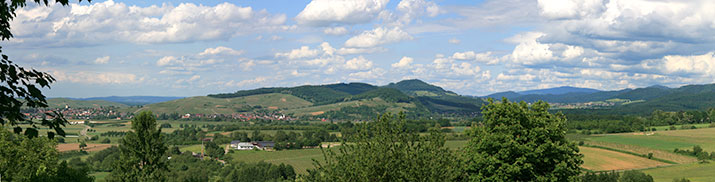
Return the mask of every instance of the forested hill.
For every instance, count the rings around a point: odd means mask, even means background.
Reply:
[[[498,98],[505,97],[513,101],[519,101],[534,102],[540,100],[546,101],[552,103],[578,103],[595,102],[613,100],[626,100],[628,104],[617,105],[608,109],[589,111],[590,112],[602,112],[624,114],[648,114],[656,110],[672,111],[695,110],[700,110],[709,108],[715,106],[715,84],[707,84],[703,85],[688,85],[677,88],[670,88],[658,85],[644,88],[630,89],[626,89],[614,91],[601,91],[589,93],[581,92],[571,92],[560,94],[530,94],[526,95],[520,94],[526,92],[503,92],[492,94],[486,97]]]
[[[383,87],[394,88],[412,96],[443,96],[448,95],[453,96],[457,96],[459,95],[451,91],[444,90],[443,88],[429,84],[423,81],[417,79],[413,79],[409,80],[405,80],[395,83],[391,83]]]
[[[375,98],[379,98],[389,103],[408,103],[415,106],[417,110],[427,110],[434,113],[474,113],[479,112],[481,106],[484,102],[481,99],[461,96],[451,91],[444,90],[443,88],[429,84],[420,80],[412,79],[414,80],[405,80],[383,86],[377,86],[364,83],[344,83],[321,85],[306,85],[294,87],[281,87],[261,88],[249,90],[243,90],[232,93],[215,94],[207,96],[214,98],[234,98],[251,96],[265,94],[277,93],[291,95],[300,98],[309,102],[314,106],[329,105]]]

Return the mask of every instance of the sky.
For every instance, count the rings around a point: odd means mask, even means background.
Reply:
[[[31,5],[16,11],[17,16],[11,24],[13,39],[1,42],[3,52],[19,65],[50,73],[57,81],[42,92],[48,97],[141,96],[195,96],[258,88],[356,82],[384,85],[406,79],[419,79],[465,95],[486,95],[491,93],[568,86],[613,90],[661,85],[675,87],[690,84],[709,84],[715,81],[715,10],[715,0],[485,0],[480,1],[426,0],[346,0],[196,1],[169,0],[165,1],[106,1],[94,0],[90,3],[73,1],[69,6],[53,5],[49,6]]]

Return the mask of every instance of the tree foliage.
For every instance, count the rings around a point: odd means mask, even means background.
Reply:
[[[65,137],[65,133],[62,128],[67,122],[59,112],[45,113],[55,119],[48,120],[43,118],[38,124],[27,119],[21,112],[22,107],[38,108],[39,107],[48,107],[46,98],[39,89],[44,87],[49,88],[51,83],[55,81],[53,77],[47,73],[38,71],[33,69],[26,69],[16,64],[9,60],[9,56],[2,54],[2,47],[0,47],[0,52],[2,59],[0,59],[0,125],[8,123],[12,126],[17,126],[12,130],[16,133],[21,133],[23,129],[17,125],[21,122],[30,122],[32,128],[26,128],[24,134],[30,137],[38,137],[37,124],[48,127],[56,132],[48,132],[48,137],[53,138],[55,133]],[[0,1],[0,41],[6,41],[13,37],[11,30],[10,23],[16,15],[15,11],[20,8],[26,6],[26,0]],[[42,5],[50,5],[48,0],[34,0],[35,3]],[[56,4],[68,5],[68,0],[56,0]]]
[[[310,170],[306,180],[311,181],[454,181],[460,179],[462,172],[455,154],[444,146],[444,136],[436,129],[431,130],[429,135],[420,137],[417,133],[407,131],[405,127],[406,122],[403,114],[395,115],[385,114],[372,124],[363,124],[354,136],[350,143],[343,142],[336,152],[332,150],[323,150],[326,163],[314,162],[316,169]]]
[[[544,102],[539,102],[529,105],[524,102],[516,103],[504,98],[499,104],[490,99],[488,105],[483,107],[482,111],[484,120],[480,125],[469,131],[472,138],[464,150],[466,162],[466,171],[469,175],[469,179],[473,181],[565,181],[574,180],[580,172],[579,166],[583,163],[582,158],[576,145],[566,140],[565,136],[566,132],[565,117],[561,114],[552,114],[548,112],[549,105]]]
[[[120,153],[119,160],[116,165],[109,178],[110,181],[165,181],[167,169],[165,153],[168,149],[164,143],[160,128],[157,128],[157,122],[151,111],[143,111],[136,116],[131,122],[133,131],[128,132],[126,136],[121,141],[119,147]]]
[[[82,169],[70,167],[64,162],[58,163],[58,153],[55,147],[56,143],[48,138],[40,137],[29,138],[25,136],[12,133],[0,125],[0,175],[3,181],[46,181],[50,182],[71,181],[77,181],[81,182],[88,181],[93,181],[93,177],[89,176],[87,169]]]
[[[619,180],[619,182],[652,182],[654,181],[652,176],[649,175],[639,171],[624,171]]]

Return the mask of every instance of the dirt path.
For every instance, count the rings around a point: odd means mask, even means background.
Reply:
[[[89,128],[90,129],[92,128],[90,126],[86,126],[86,124],[84,129],[80,131],[80,136],[88,136],[86,134]]]
[[[84,150],[89,152],[94,151],[98,151],[103,150],[112,146],[116,144],[95,144],[87,143],[87,147],[84,148]],[[75,150],[79,150],[79,143],[70,143],[68,144],[58,144],[56,148],[60,152]]]

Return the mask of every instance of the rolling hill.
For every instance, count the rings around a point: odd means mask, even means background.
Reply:
[[[277,93],[270,93],[266,94],[262,94],[230,98],[220,98],[204,96],[191,97],[146,105],[134,111],[150,110],[155,113],[159,114],[164,113],[179,113],[183,114],[187,113],[196,114],[228,114],[240,112],[247,112],[256,109],[287,109],[303,107],[312,105],[312,103],[292,95]]]
[[[456,93],[449,91],[443,89],[443,88],[429,84],[423,81],[417,79],[413,79],[409,80],[405,80],[395,83],[391,83],[383,87],[394,88],[403,92],[406,94],[413,96],[443,96],[447,95],[454,96],[459,96]]]
[[[107,97],[101,97],[79,98],[71,98],[69,99],[78,100],[89,101],[96,100],[100,100],[114,102],[132,106],[149,104],[169,101],[172,100],[184,98],[185,97],[171,97],[151,96],[111,96]]]
[[[242,90],[231,93],[212,94],[207,96],[193,97],[146,105],[142,108],[137,110],[151,110],[157,113],[191,113],[214,114],[226,114],[240,112],[253,112],[260,109],[281,110],[285,113],[297,116],[312,116],[344,119],[361,118],[365,115],[373,116],[378,113],[391,112],[403,112],[413,116],[434,113],[468,113],[472,114],[478,112],[484,102],[478,98],[465,97],[419,80],[406,80],[395,83],[391,83],[385,86],[377,86],[364,83],[343,83],[320,85],[306,85],[294,87],[279,87],[261,88],[249,90]]]
[[[63,108],[67,107],[76,108],[89,108],[108,107],[112,106],[113,107],[128,107],[128,105],[119,103],[101,100],[89,100],[87,101],[70,99],[68,98],[49,98],[51,99],[47,99],[48,106],[51,108]]]

